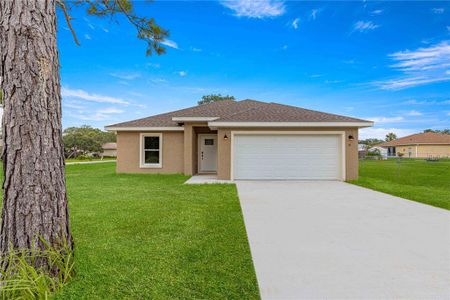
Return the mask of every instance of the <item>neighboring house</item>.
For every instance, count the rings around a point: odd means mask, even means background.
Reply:
[[[102,156],[107,157],[117,157],[117,143],[104,143],[106,144],[102,145],[103,153],[102,151]]]
[[[388,152],[388,156],[398,156],[398,153],[402,153],[405,157],[416,158],[439,157],[450,157],[450,135],[430,132],[420,133],[411,135],[388,142],[377,145],[377,146],[385,148]]]
[[[187,175],[200,174],[217,174],[218,179],[226,180],[243,179],[311,179],[350,180],[358,177],[358,128],[373,126],[373,122],[285,105],[251,100],[241,101],[220,101],[136,120],[107,126],[107,130],[117,132],[117,173],[183,173]]]
[[[363,144],[358,144],[358,155],[359,159],[365,158],[366,157],[368,152],[367,145]]]
[[[388,156],[388,150],[385,148],[379,146],[375,146],[368,149],[368,152],[374,153],[377,152],[381,155],[382,158],[386,159]]]

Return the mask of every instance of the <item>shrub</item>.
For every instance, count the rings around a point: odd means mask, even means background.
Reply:
[[[65,242],[60,249],[52,248],[43,240],[45,250],[32,249],[34,250],[22,250],[10,251],[8,255],[2,258],[2,262],[6,267],[0,274],[0,287],[2,299],[48,299],[50,294],[59,290],[71,279],[74,274],[74,267],[73,254]],[[47,267],[35,267],[38,260],[49,262]]]

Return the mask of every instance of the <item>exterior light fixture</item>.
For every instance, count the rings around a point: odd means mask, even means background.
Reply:
[[[228,137],[225,133],[224,138],[224,140],[228,140]]]
[[[353,135],[349,135],[348,138],[349,141],[353,141],[354,139]]]

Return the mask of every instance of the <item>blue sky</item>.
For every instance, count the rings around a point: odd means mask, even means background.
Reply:
[[[375,127],[362,130],[361,138],[373,137],[382,138],[387,132],[393,131],[402,136],[428,128],[441,129],[450,127],[450,2],[368,2],[278,1],[267,0],[255,1],[156,1],[150,4],[142,1],[134,2],[137,14],[154,17],[159,24],[170,31],[170,37],[166,41],[167,55],[145,57],[146,44],[136,38],[136,30],[122,17],[102,19],[86,15],[82,8],[72,8],[73,24],[82,46],[76,46],[61,14],[59,15],[58,40],[60,52],[64,127],[86,124],[101,128],[106,125],[195,105],[202,95],[213,93],[230,94],[239,99],[252,99],[283,103],[302,107],[374,120]]]

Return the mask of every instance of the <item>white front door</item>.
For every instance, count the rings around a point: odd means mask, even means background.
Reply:
[[[200,134],[198,139],[199,143],[199,159],[198,157],[199,163],[199,172],[217,172],[217,134]]]

